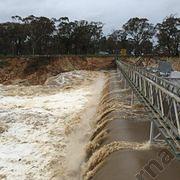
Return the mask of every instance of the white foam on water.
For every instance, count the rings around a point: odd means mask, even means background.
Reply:
[[[10,96],[4,95],[4,91],[8,91],[5,86],[0,85],[0,121],[8,127],[6,131],[0,134],[0,175],[5,177],[9,180],[30,179],[34,180],[65,179],[69,180],[72,175],[68,173],[78,169],[84,155],[83,148],[88,138],[84,137],[91,128],[89,124],[89,120],[95,111],[91,112],[85,111],[92,102],[89,101],[94,101],[94,107],[98,104],[96,95],[101,91],[103,83],[97,85],[97,81],[96,77],[92,83],[85,87],[81,86],[75,89],[60,91],[53,94],[36,94],[29,96],[24,95],[22,96],[17,95]],[[88,120],[82,122],[82,124],[77,127],[72,134],[67,138],[64,132],[67,123],[75,117],[75,116],[84,111],[86,115],[82,115],[82,120]],[[104,83],[102,76],[100,81]],[[83,128],[81,133],[79,127]],[[33,86],[29,87],[32,91]],[[26,92],[28,87],[27,86],[25,90]],[[69,156],[72,152],[72,157]],[[16,89],[17,86],[13,87]]]

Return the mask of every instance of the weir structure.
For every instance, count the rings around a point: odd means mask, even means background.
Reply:
[[[145,109],[148,111],[151,118],[150,141],[152,143],[163,142],[167,142],[177,159],[180,159],[180,86],[177,85],[163,78],[157,76],[149,72],[142,68],[132,65],[125,63],[117,58],[116,61],[117,67],[120,77],[124,82],[124,86],[130,86],[132,90],[132,104],[134,100],[134,93],[138,97],[139,101],[145,105]]]

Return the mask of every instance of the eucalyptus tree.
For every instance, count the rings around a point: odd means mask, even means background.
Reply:
[[[164,52],[168,52],[168,55],[173,56],[178,56],[180,51],[180,18],[178,18],[172,15],[169,15],[171,16],[165,18],[162,23],[159,23],[156,25],[158,42],[159,48]]]
[[[149,24],[149,20],[145,18],[141,18],[135,17],[136,18],[131,18],[127,23],[123,25],[123,29],[127,35],[128,40],[133,43],[133,50],[135,55],[141,55],[141,54],[146,52],[147,50],[144,45],[151,44],[151,46],[148,45],[147,48],[152,47],[152,43],[153,37],[155,33],[155,29],[153,25],[150,22]]]

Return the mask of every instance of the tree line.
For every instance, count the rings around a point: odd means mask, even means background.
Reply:
[[[171,56],[179,56],[180,48],[180,18],[171,15],[167,17],[160,23],[154,25],[146,18],[132,18],[119,29],[114,31],[106,37],[103,32],[103,22],[89,22],[84,20],[76,21],[70,21],[68,17],[62,17],[58,19],[54,18],[38,17],[32,15],[27,17],[13,16],[11,22],[0,23],[0,55],[31,55],[72,54],[97,54],[100,52],[107,52],[111,54],[119,53],[120,49],[126,49],[128,55],[132,55],[139,56],[139,55],[160,54]]]

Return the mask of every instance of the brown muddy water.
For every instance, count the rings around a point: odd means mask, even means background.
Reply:
[[[145,110],[142,104],[137,101],[131,107],[131,89],[124,89],[123,82],[118,79],[118,74],[111,73],[109,80],[106,82],[98,109],[98,114],[97,121],[94,132],[91,137],[91,141],[87,147],[87,158],[83,178],[86,180],[137,180],[149,180],[153,179],[160,180],[180,180],[180,162],[174,158],[165,144],[150,145],[149,142],[150,116]],[[157,167],[154,166],[147,170],[149,163],[156,162]],[[163,160],[164,153],[169,153],[169,155],[166,159],[166,165]],[[161,169],[157,169],[158,166]]]
[[[124,89],[123,82],[120,80],[116,71],[103,72],[83,71],[75,71],[67,73],[63,73],[54,77],[49,78],[44,85],[34,86],[30,86],[12,85],[8,86],[0,85],[0,179],[6,180],[107,180],[136,180],[136,174],[140,172],[144,174],[142,180],[150,180],[152,179],[143,168],[149,161],[154,159],[161,163],[161,159],[157,154],[163,149],[167,150],[167,147],[163,145],[156,145],[152,146],[148,143],[149,139],[150,118],[148,114],[144,109],[143,105],[136,101],[131,107],[131,92],[130,88]],[[180,166],[179,161],[173,159],[171,163],[163,167],[162,171],[154,170],[157,174],[156,180],[180,180]]]
[[[74,71],[67,73],[63,73],[47,80],[45,85],[31,86],[13,85],[7,86],[1,85],[0,88],[0,179],[6,180],[75,180],[79,180],[81,176],[81,166],[86,155],[85,151],[85,147],[89,140],[89,137],[92,132],[94,118],[100,97],[105,81],[105,75],[103,72],[83,71]]]

